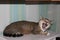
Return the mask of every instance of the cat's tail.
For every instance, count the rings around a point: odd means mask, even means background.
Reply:
[[[12,37],[20,37],[24,35],[22,34],[10,34],[3,32],[3,36]]]

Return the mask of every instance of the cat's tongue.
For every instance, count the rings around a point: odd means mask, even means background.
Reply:
[[[47,24],[43,23],[42,26],[42,27],[44,30],[47,26]]]

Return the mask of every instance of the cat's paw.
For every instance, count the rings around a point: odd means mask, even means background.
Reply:
[[[49,34],[51,33],[47,33],[47,36],[51,35]]]

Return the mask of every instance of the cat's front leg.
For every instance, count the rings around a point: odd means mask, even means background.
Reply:
[[[47,32],[47,36],[51,35],[49,34],[51,33]]]
[[[45,32],[48,37],[49,35],[51,34],[47,31]]]
[[[47,31],[43,32],[44,31],[39,32],[43,35],[45,35],[49,36],[51,34]]]

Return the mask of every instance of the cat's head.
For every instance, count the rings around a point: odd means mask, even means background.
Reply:
[[[43,31],[46,31],[51,25],[51,23],[52,21],[46,18],[42,17],[39,22],[40,29]]]

